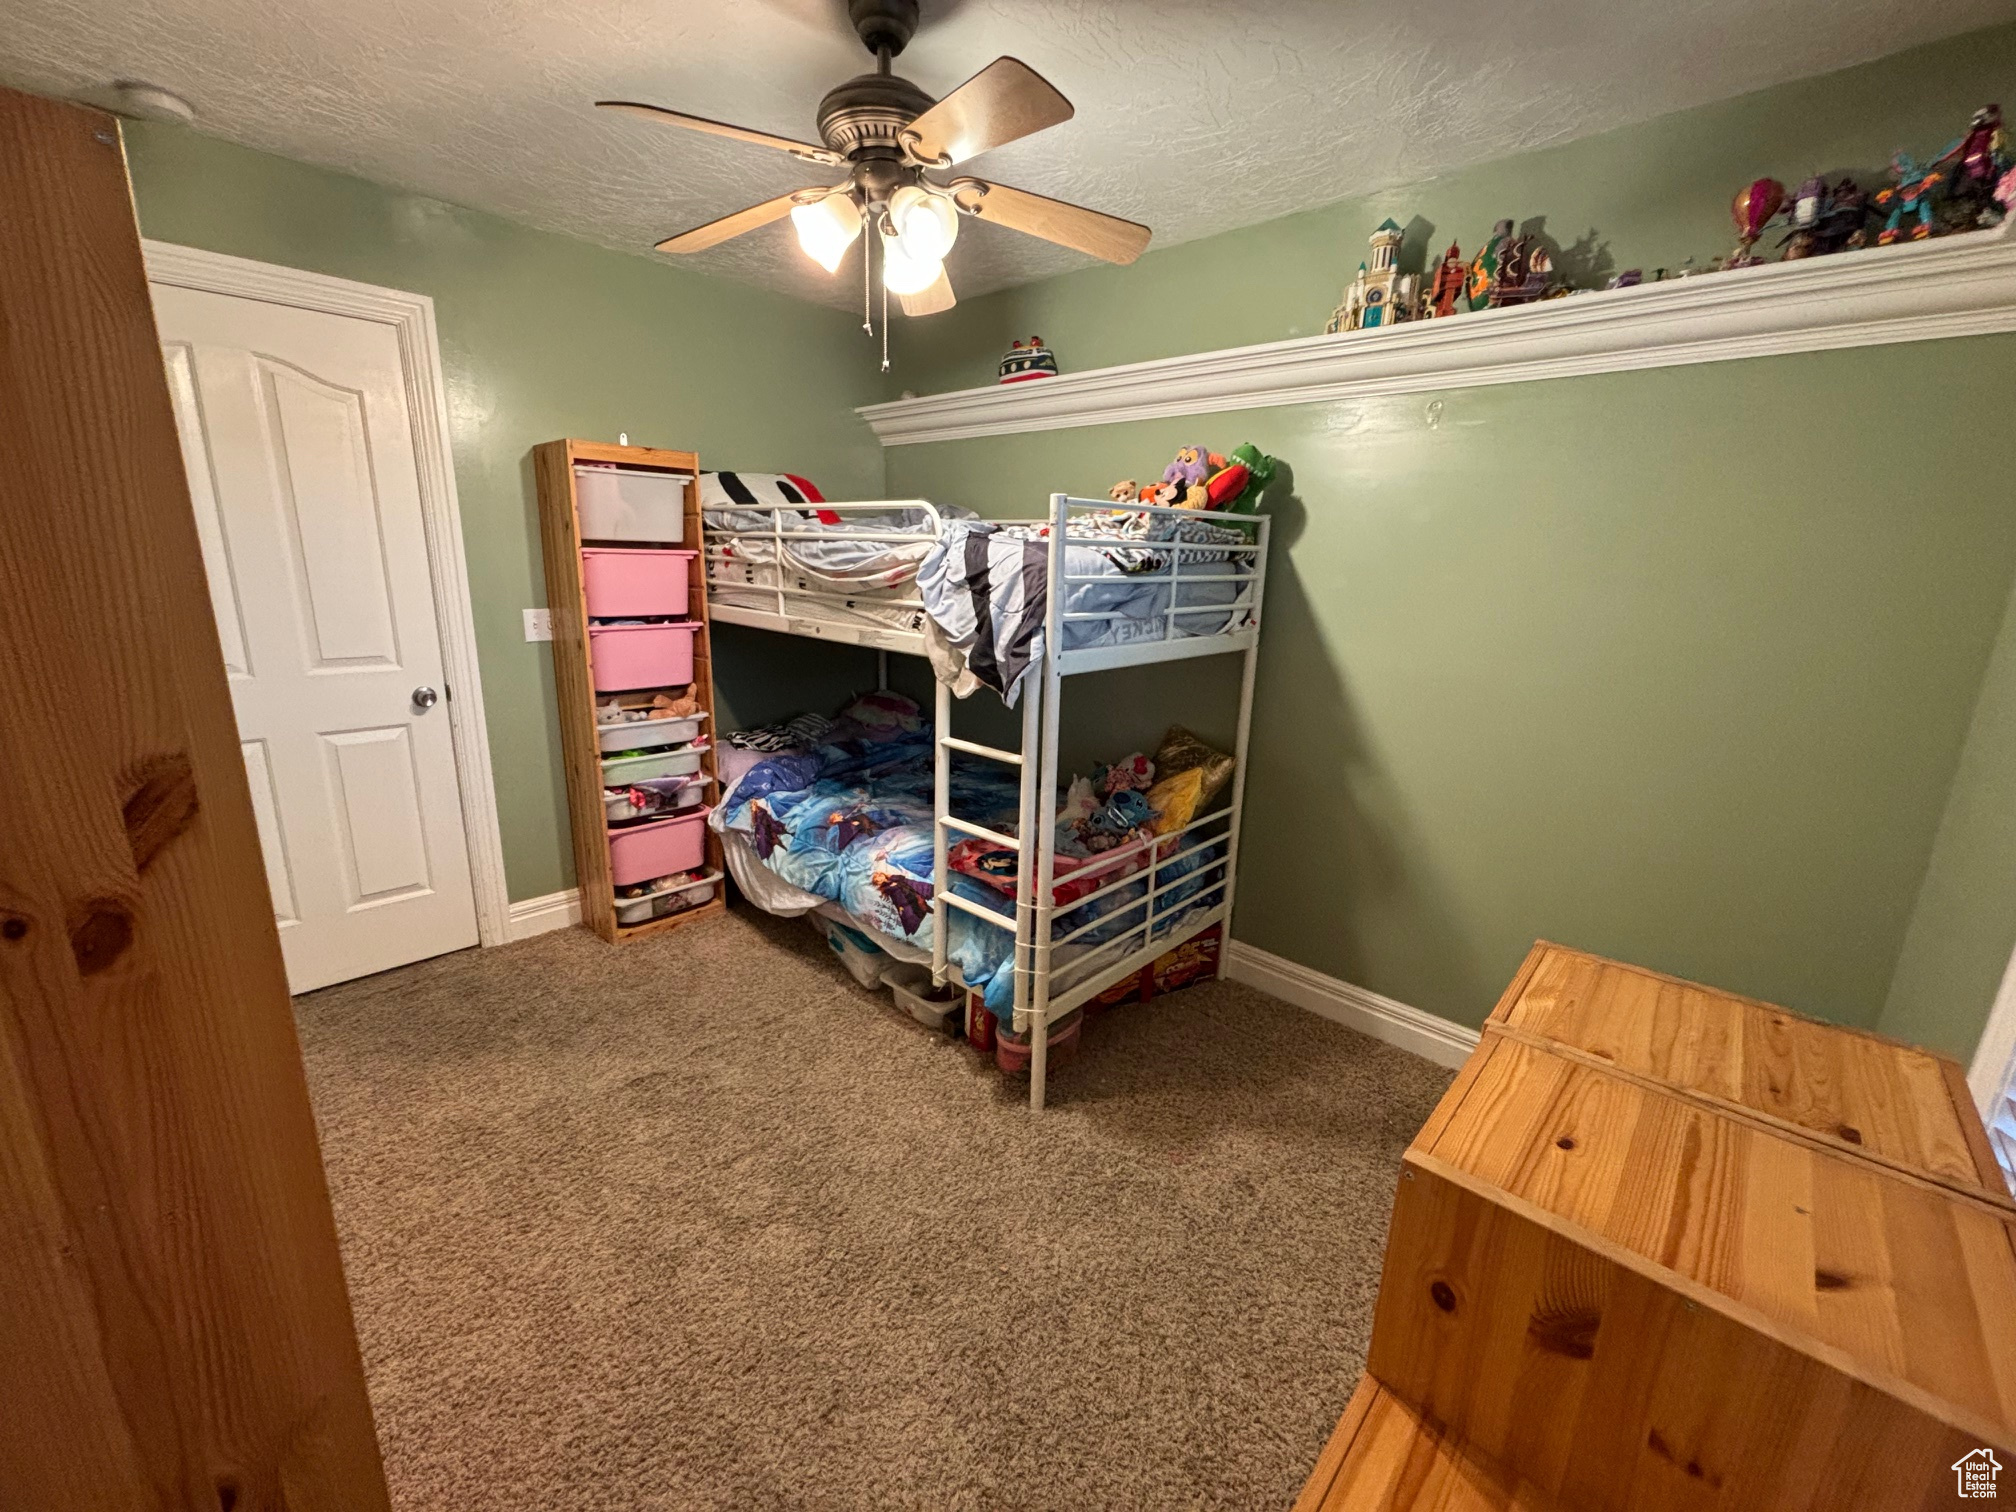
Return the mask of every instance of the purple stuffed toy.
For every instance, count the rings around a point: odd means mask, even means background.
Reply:
[[[1181,448],[1163,475],[1164,481],[1175,483],[1184,489],[1207,482],[1211,470],[1207,448],[1191,445]]]

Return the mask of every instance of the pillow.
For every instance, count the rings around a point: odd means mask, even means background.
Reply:
[[[1183,726],[1170,726],[1154,758],[1155,771],[1165,780],[1178,774],[1194,770],[1200,772],[1201,784],[1194,803],[1194,809],[1205,809],[1230,782],[1236,763],[1232,756],[1207,745]]]
[[[699,478],[702,509],[718,509],[736,506],[798,505],[824,503],[823,495],[808,479],[793,475],[719,471],[702,473]],[[840,517],[835,511],[815,510],[821,524],[840,525]]]

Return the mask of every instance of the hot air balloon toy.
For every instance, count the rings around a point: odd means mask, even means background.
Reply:
[[[1775,179],[1759,178],[1737,194],[1732,204],[1732,217],[1739,234],[1739,246],[1724,266],[1728,268],[1748,267],[1761,262],[1752,249],[1767,225],[1785,203],[1785,186]]]

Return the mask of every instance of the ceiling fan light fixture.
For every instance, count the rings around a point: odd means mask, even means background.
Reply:
[[[908,184],[897,189],[890,199],[890,217],[908,254],[919,261],[942,262],[957,240],[959,215],[950,199],[916,184]]]
[[[829,273],[835,272],[849,248],[862,232],[862,214],[851,194],[840,190],[809,203],[794,206],[790,214],[803,251]]]
[[[919,294],[933,285],[943,272],[942,260],[917,256],[905,243],[905,238],[886,229],[881,233],[883,253],[883,281],[889,292],[902,296]]]

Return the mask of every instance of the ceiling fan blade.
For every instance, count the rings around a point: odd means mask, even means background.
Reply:
[[[1015,58],[1002,56],[915,119],[901,136],[913,156],[928,166],[948,166],[1070,119],[1075,114],[1069,101],[1037,73]]]
[[[845,161],[842,157],[822,147],[785,138],[768,133],[702,118],[639,102],[607,100],[595,102],[598,108],[620,111],[710,134],[784,151],[807,161],[838,165]]]
[[[1130,264],[1146,249],[1153,232],[1144,225],[996,183],[974,180],[975,185],[984,184],[986,192],[975,200],[962,189],[957,196],[962,207],[970,207],[977,218],[1044,239],[1117,264]]]
[[[899,302],[905,315],[913,317],[938,313],[954,307],[956,300],[949,278],[941,265],[938,277],[934,283],[915,295],[899,295]]]
[[[656,244],[655,251],[680,254],[704,251],[735,237],[785,217],[792,211],[801,194],[827,192],[823,189],[794,191],[668,238]]]

